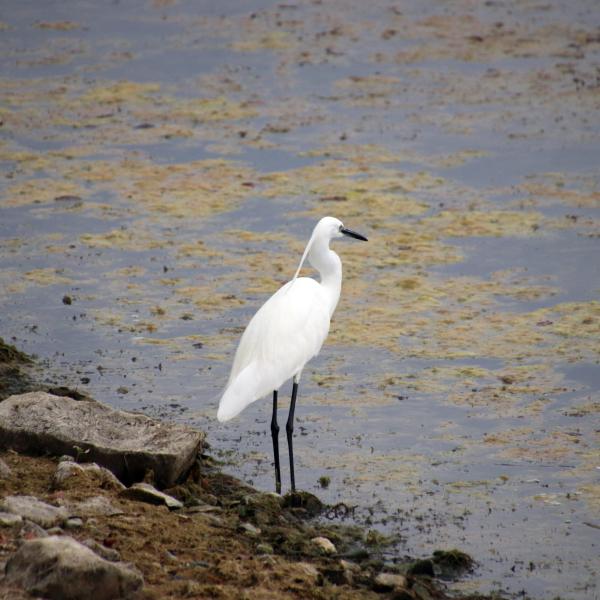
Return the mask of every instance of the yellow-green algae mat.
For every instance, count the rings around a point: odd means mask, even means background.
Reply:
[[[216,406],[240,332],[258,305],[293,274],[315,220],[330,213],[371,238],[368,244],[336,243],[344,265],[344,290],[323,354],[306,368],[301,384],[296,446],[298,483],[330,502],[356,505],[355,518],[399,537],[401,550],[416,555],[455,545],[471,553],[480,564],[472,579],[452,584],[454,588],[587,598],[597,594],[597,530],[600,526],[598,353],[600,348],[598,63],[600,38],[593,2],[497,5],[370,2],[366,4],[332,0],[325,3],[247,3],[214,9],[191,2],[162,1],[36,9],[10,0],[0,22],[1,101],[0,268],[1,336],[48,361],[52,379],[85,389],[104,402],[194,424],[208,430],[214,452],[227,461],[229,471],[267,490],[272,487],[268,402],[257,403],[227,427],[215,424]],[[320,489],[319,477],[330,477],[329,487]]]

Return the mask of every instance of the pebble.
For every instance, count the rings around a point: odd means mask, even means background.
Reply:
[[[0,526],[4,526],[8,527],[12,526],[16,524],[22,523],[23,520],[21,516],[16,514],[4,512],[0,512]]]
[[[165,505],[171,510],[183,508],[183,503],[173,497],[158,490],[153,486],[147,483],[136,483],[122,491],[120,495],[135,500],[147,502],[152,504]]]
[[[336,554],[337,550],[335,546],[328,538],[324,537],[316,537],[311,539],[311,542],[317,546],[323,553],[329,555]]]
[[[258,537],[261,533],[261,529],[255,526],[250,523],[244,522],[239,525],[239,528],[246,534],[252,537]]]
[[[163,558],[166,562],[175,563],[179,562],[179,559],[173,553],[166,549],[163,553]]]
[[[353,573],[360,573],[361,571],[361,567],[357,564],[353,562],[343,559],[341,559],[339,563],[341,568],[345,570],[345,571],[349,571]]]
[[[261,543],[256,546],[256,550],[258,554],[267,555],[271,555],[275,552],[273,548],[270,544],[266,543]]]
[[[379,591],[400,590],[406,588],[407,582],[406,578],[402,575],[390,573],[379,573],[374,580],[374,589]]]
[[[316,567],[309,563],[303,562],[291,563],[291,577],[300,581],[304,581],[312,585],[317,585],[322,582],[322,576]]]
[[[110,499],[104,496],[99,495],[88,498],[84,501],[72,503],[68,503],[68,508],[70,512],[71,516],[87,517],[88,516],[113,516],[125,514],[124,512],[119,506],[115,506]],[[92,522],[92,524],[97,524],[97,522]]]
[[[78,529],[82,527],[83,527],[83,521],[81,518],[77,517],[72,517],[67,520],[65,524],[65,528],[70,529]]]
[[[222,527],[225,525],[224,521],[220,518],[216,516],[209,513],[196,513],[194,518],[201,518],[207,523],[213,526],[218,527]]]

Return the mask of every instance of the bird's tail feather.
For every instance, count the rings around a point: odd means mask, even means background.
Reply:
[[[272,379],[263,371],[268,370],[268,367],[260,368],[257,362],[252,362],[239,373],[226,389],[220,401],[217,416],[218,420],[222,422],[232,419],[245,409],[248,405],[276,389],[276,385],[270,381]]]

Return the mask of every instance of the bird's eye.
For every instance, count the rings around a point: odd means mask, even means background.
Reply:
[[[343,228],[343,224],[340,224],[338,230],[341,232]]]

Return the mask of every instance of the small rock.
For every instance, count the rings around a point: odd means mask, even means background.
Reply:
[[[424,585],[422,581],[415,581],[411,589],[411,598],[416,598],[419,600],[434,600],[434,597],[428,588]],[[402,597],[400,600],[404,600]]]
[[[166,505],[170,510],[183,508],[183,503],[173,497],[158,490],[148,483],[135,483],[130,487],[122,491],[120,495],[131,499],[159,505]]]
[[[33,522],[28,520],[24,520],[24,523],[21,529],[19,534],[22,539],[30,539],[47,537],[49,535],[46,530],[39,525]]]
[[[316,567],[310,563],[302,562],[295,563],[292,563],[292,572],[291,574],[292,578],[300,581],[304,581],[311,585],[318,585],[322,580],[322,576]]]
[[[101,544],[92,538],[88,538],[81,543],[90,549],[104,559],[112,562],[116,562],[120,561],[120,553],[116,550],[105,546]]]
[[[354,583],[356,577],[360,575],[361,569],[359,565],[353,562],[347,560],[341,559],[339,562],[339,566],[342,574],[341,583],[345,583],[351,585]]]
[[[97,482],[98,486],[104,489],[121,490],[126,488],[116,477],[111,471],[94,463],[77,463],[71,460],[61,460],[53,476],[52,485],[53,489],[65,489],[70,482],[75,478],[83,478]]]
[[[66,510],[62,507],[56,507],[41,501],[32,496],[7,496],[0,506],[7,512],[20,515],[24,518],[34,522],[45,528],[49,528],[54,526],[63,524],[69,516]]]
[[[317,546],[323,554],[329,555],[336,554],[337,550],[335,546],[328,538],[322,537],[316,537],[311,539],[311,542]]]
[[[23,520],[21,516],[17,514],[4,512],[0,512],[0,526],[4,526],[9,527],[18,524],[22,523]]]
[[[261,529],[255,526],[250,523],[244,522],[239,525],[239,529],[249,536],[254,537],[258,537],[261,533]]]
[[[56,526],[49,529],[45,530],[47,535],[63,535],[64,532],[62,528],[58,526]],[[41,536],[44,537],[46,536]]]
[[[224,527],[225,523],[222,519],[216,516],[209,513],[198,513],[196,518],[200,517],[207,523],[215,527]]]
[[[343,559],[341,559],[339,563],[342,569],[350,571],[354,573],[358,573],[361,571],[361,567],[357,564],[353,562]]]
[[[379,573],[375,578],[373,587],[377,591],[385,592],[393,590],[400,591],[406,588],[407,582],[406,578],[402,575],[390,573]]]
[[[274,549],[273,548],[270,544],[266,543],[261,543],[256,546],[256,551],[258,554],[265,555],[270,555],[274,553]]]
[[[143,586],[143,578],[139,573],[123,563],[114,563],[103,559],[86,546],[67,536],[52,536],[24,542],[17,551],[8,560],[5,569],[5,581],[10,584],[19,585],[32,595],[41,596],[52,599],[87,600],[91,598],[95,600],[116,600],[129,596]]]
[[[83,521],[81,518],[77,517],[72,517],[67,520],[65,524],[65,528],[68,529],[78,529],[82,527],[83,527]]]
[[[98,495],[87,499],[81,502],[69,503],[67,507],[71,516],[85,517],[96,516],[113,516],[125,514],[124,512],[120,507],[116,506],[106,497]]]
[[[12,473],[12,471],[10,467],[1,459],[0,460],[0,478],[4,479],[9,477]]]

